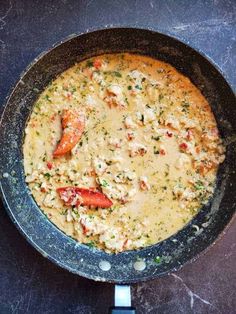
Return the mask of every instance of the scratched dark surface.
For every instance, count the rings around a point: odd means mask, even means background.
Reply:
[[[217,0],[213,1],[131,1],[91,1],[48,1],[0,0],[0,104],[2,104],[10,88],[16,81],[23,69],[41,52],[70,34],[84,32],[88,30],[113,26],[129,26],[148,27],[171,34],[207,54],[221,69],[232,85],[236,86],[235,66],[236,56],[236,1]],[[36,252],[17,231],[9,219],[1,203],[0,204],[0,313],[79,313],[83,314],[94,313],[106,313],[113,300],[113,285],[93,282],[71,274],[55,266]],[[236,256],[235,243],[236,235],[235,220],[220,240],[203,256],[193,263],[187,265],[175,274],[150,282],[134,285],[132,289],[133,303],[137,308],[139,313],[201,313],[215,313],[230,314],[236,313]]]

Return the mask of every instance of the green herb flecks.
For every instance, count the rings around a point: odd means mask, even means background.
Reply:
[[[186,101],[182,101],[181,106],[183,107],[182,111],[184,112],[188,112],[189,110],[190,104]]]
[[[159,154],[159,151],[155,145],[153,148],[154,155],[155,154]]]
[[[153,136],[150,138],[156,141],[159,141],[161,137],[162,136]]]
[[[160,102],[163,100],[164,96],[163,94],[159,94],[158,99],[159,103]]]
[[[93,241],[92,241],[85,243],[85,245],[91,248],[95,247],[96,245],[97,244]]]
[[[160,256],[156,256],[153,260],[156,264],[160,264],[162,259],[161,258]]]
[[[100,180],[99,181],[100,185],[103,187],[108,187],[109,185],[109,184],[106,180],[102,179]]]
[[[60,215],[64,215],[64,217],[67,213],[67,209],[63,209],[60,213]]]
[[[50,173],[45,173],[44,176],[47,180],[49,180],[51,176]]]
[[[93,61],[91,60],[87,60],[86,65],[86,67],[93,67]]]
[[[201,181],[197,181],[195,185],[194,186],[195,189],[198,190],[204,190],[205,188],[202,182]]]
[[[121,78],[122,76],[120,72],[116,71],[114,71],[113,74],[115,76]]]
[[[50,95],[45,95],[44,98],[46,100],[49,102],[52,102],[49,96]]]

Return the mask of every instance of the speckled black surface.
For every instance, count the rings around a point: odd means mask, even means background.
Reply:
[[[226,74],[230,82],[235,85],[234,67],[235,49],[235,6],[233,1],[208,3],[198,2],[190,6],[190,2],[167,2],[163,4],[154,1],[145,3],[146,14],[143,14],[144,5],[138,2],[131,1],[127,7],[127,13],[123,11],[124,3],[113,2],[112,5],[101,1],[75,2],[61,2],[53,5],[48,1],[26,6],[19,1],[10,3],[10,2],[1,3],[0,25],[1,65],[0,80],[5,83],[1,90],[3,99],[10,85],[30,61],[39,53],[55,42],[71,33],[84,31],[88,29],[115,25],[147,26],[169,32],[207,53],[216,62]],[[105,284],[99,284],[74,276],[56,268],[32,250],[15,230],[2,209],[1,214],[0,244],[1,250],[0,256],[1,282],[0,309],[2,313],[66,313],[104,313],[104,308],[112,302],[112,286]],[[208,253],[193,264],[188,265],[181,271],[171,276],[143,284],[135,285],[133,291],[135,305],[139,308],[139,313],[234,313],[234,305],[235,293],[234,245],[235,232],[232,225],[225,235]]]

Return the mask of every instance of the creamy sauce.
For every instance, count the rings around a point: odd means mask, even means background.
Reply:
[[[40,96],[36,103],[25,131],[24,162],[26,180],[37,203],[50,220],[66,233],[81,242],[111,252],[117,252],[144,247],[159,242],[180,230],[198,211],[209,199],[213,192],[218,164],[224,161],[224,151],[213,114],[207,101],[196,87],[185,77],[168,64],[147,57],[125,53],[104,55],[81,62],[64,72],[53,81]],[[85,115],[86,119],[83,135],[71,152],[61,157],[53,158],[53,153],[62,134],[61,117],[63,109],[73,109]],[[103,192],[114,204],[109,208],[94,208],[86,206],[66,206],[56,191],[57,187],[75,186],[87,188],[94,187]]]

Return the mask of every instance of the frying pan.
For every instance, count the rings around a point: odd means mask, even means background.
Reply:
[[[236,208],[236,154],[236,108],[235,97],[229,85],[211,61],[198,52],[181,42],[171,37],[150,30],[130,28],[112,28],[79,35],[75,35],[60,43],[34,60],[24,72],[9,97],[4,107],[0,124],[0,137],[1,159],[0,167],[1,183],[1,194],[8,213],[16,226],[30,243],[42,254],[58,265],[74,273],[94,280],[105,281],[118,284],[129,284],[156,278],[177,270],[188,261],[195,259],[200,253],[213,244],[216,239],[231,220]],[[145,55],[162,60],[169,63],[186,76],[199,88],[208,101],[216,118],[221,135],[227,146],[225,162],[219,167],[215,192],[212,198],[183,229],[167,239],[154,245],[135,251],[129,251],[116,254],[109,254],[94,248],[78,243],[73,239],[67,236],[45,217],[33,199],[25,182],[24,176],[22,146],[24,138],[24,130],[35,100],[48,84],[52,80],[60,73],[64,71],[75,63],[99,54],[113,52],[130,52]]]

